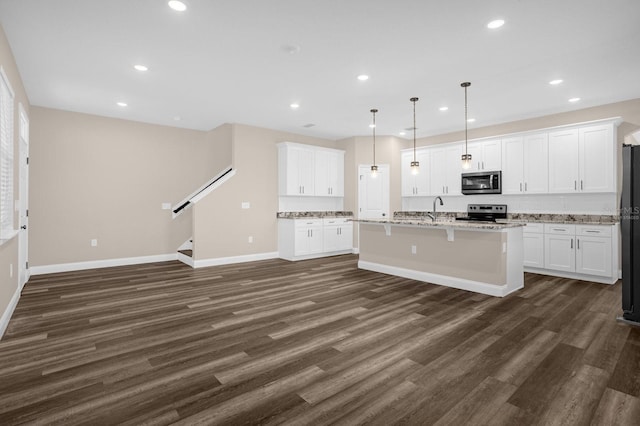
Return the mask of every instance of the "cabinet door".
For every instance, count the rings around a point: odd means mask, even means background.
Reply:
[[[340,197],[344,196],[344,153],[340,152],[331,152],[329,156],[329,163],[327,168],[329,175],[328,179],[330,188],[331,195],[335,197]]]
[[[503,194],[521,194],[524,190],[524,170],[523,166],[524,150],[524,142],[522,137],[512,137],[502,139],[502,154],[504,167],[502,169],[502,190]]]
[[[429,151],[425,149],[422,149],[416,152],[416,158],[420,165],[420,172],[414,176],[415,189],[415,195],[420,196],[428,196],[430,193],[430,172],[428,169],[430,166],[430,158]]]
[[[545,264],[544,253],[544,234],[523,233],[524,255],[524,266],[540,268],[544,268]]]
[[[314,226],[309,229],[310,233],[309,240],[309,254],[319,253],[323,252],[323,226]]]
[[[612,274],[612,247],[611,238],[582,236],[578,236],[576,240],[576,272],[586,274],[610,277]]]
[[[296,256],[310,254],[310,228],[304,227],[296,227],[295,231],[294,254]]]
[[[336,251],[340,250],[339,246],[340,244],[339,229],[339,225],[335,225],[327,226],[325,225],[323,229],[323,243],[324,251],[329,252]]]
[[[599,125],[579,129],[579,152],[580,174],[579,189],[584,192],[615,192],[614,175],[614,153],[613,130],[611,125]]]
[[[495,140],[487,140],[482,143],[482,158],[480,163],[482,170],[489,171],[499,171],[502,169],[501,152],[501,147],[502,149],[500,138]]]
[[[457,144],[457,145],[447,147],[445,156],[446,166],[446,195],[461,195],[461,175],[463,171],[462,166],[461,157],[463,149],[461,145]]]
[[[314,188],[315,196],[331,196],[331,192],[330,187],[331,187],[329,170],[331,161],[330,154],[328,151],[317,150],[315,153],[314,176],[315,177]]]
[[[430,191],[432,195],[445,195],[447,181],[446,168],[446,148],[437,148],[430,151],[431,156],[430,161],[430,183],[431,189]]]
[[[406,151],[401,153],[401,164],[402,196],[407,197],[416,196],[416,191],[415,177],[416,176],[412,175],[410,165],[413,160],[413,152]]]
[[[337,250],[353,250],[353,227],[352,223],[346,223],[341,225],[340,224],[338,235],[338,241]]]
[[[482,146],[480,142],[474,142],[472,143],[468,143],[467,149],[467,153],[471,155],[472,157],[469,168],[462,170],[467,173],[470,173],[482,170]],[[461,152],[463,153],[465,152],[464,141],[462,144]]]
[[[540,194],[549,192],[549,164],[548,137],[547,133],[540,133],[542,134],[528,135],[524,137],[523,166],[523,186],[524,192]],[[504,175],[503,177],[503,185],[504,183]]]
[[[287,167],[290,172],[291,182],[287,183],[289,195],[313,196],[315,183],[314,162],[315,158],[314,151],[311,149],[300,147],[288,147],[289,154]]]
[[[553,132],[549,133],[549,193],[572,193],[578,191],[578,165],[579,161],[578,156],[578,150],[579,134],[577,129]]]
[[[545,260],[544,265],[545,269],[556,270],[570,272],[575,272],[575,254],[574,241],[575,237],[571,235],[562,235],[546,234],[545,239],[544,254]]]

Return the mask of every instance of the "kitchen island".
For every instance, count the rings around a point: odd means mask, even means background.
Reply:
[[[490,295],[502,297],[522,288],[524,284],[523,259],[523,224],[515,223],[490,223],[468,222],[451,220],[437,221],[414,219],[369,220],[353,220],[359,224],[359,268]]]

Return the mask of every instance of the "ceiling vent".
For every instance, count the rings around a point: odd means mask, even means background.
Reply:
[[[304,125],[301,127],[309,128],[313,127],[316,125],[312,123],[309,123]]]

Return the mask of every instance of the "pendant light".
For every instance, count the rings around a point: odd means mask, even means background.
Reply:
[[[419,163],[416,158],[416,124],[415,103],[420,99],[416,97],[409,98],[413,105],[413,160],[411,163],[411,173],[416,176],[419,172]]]
[[[472,84],[469,82],[463,82],[460,86],[464,88],[465,96],[465,101],[464,105],[465,109],[465,153],[461,156],[462,164],[462,169],[469,169],[472,158],[472,155],[468,153],[468,129],[467,106],[467,88]]]
[[[375,154],[376,154],[375,148],[376,136],[376,124],[375,115],[378,111],[378,109],[371,109],[370,112],[372,113],[373,119],[372,125],[373,135],[373,163],[371,167],[371,177],[374,178],[377,176],[378,171],[378,167],[376,164]]]

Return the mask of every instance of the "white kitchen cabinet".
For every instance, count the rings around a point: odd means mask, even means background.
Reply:
[[[351,253],[353,249],[353,224],[349,218],[299,218],[295,219],[278,219],[278,247],[279,257],[285,259],[293,261],[321,257],[331,255]]]
[[[548,192],[548,133],[539,133],[530,135],[502,138],[502,188],[503,194],[542,194]]]
[[[575,236],[569,235],[545,234],[545,269],[571,272],[575,272],[575,260],[574,237]]]
[[[611,276],[612,272],[612,250],[611,227],[595,226],[576,226],[576,272],[590,275]]]
[[[315,153],[313,149],[302,145],[294,144],[281,144],[278,151],[279,177],[279,195],[302,196],[315,196]]]
[[[465,170],[465,172],[485,171],[500,171],[502,167],[501,144],[501,139],[493,139],[491,140],[487,140],[468,143],[468,153],[472,155],[472,158],[469,169]],[[462,144],[462,154],[464,151],[464,144]]]
[[[344,197],[344,151],[307,145],[285,142],[278,144],[278,172],[279,196],[332,197]]]
[[[315,153],[315,196],[327,196],[340,197],[344,196],[344,151],[318,149]]]
[[[431,195],[461,195],[461,173],[463,172],[461,160],[462,150],[462,145],[458,143],[451,145],[430,149],[430,176],[431,180],[430,185],[430,191]]]
[[[599,192],[615,192],[615,131],[613,123],[608,124],[582,127],[557,131],[549,133],[549,192],[554,193]]]
[[[579,129],[579,164],[580,170],[579,179],[581,192],[615,192],[614,154],[615,150],[613,136],[613,125],[612,124],[584,127]]]
[[[407,197],[426,196],[430,195],[430,150],[423,148],[416,150],[416,159],[419,163],[419,170],[418,174],[413,175],[410,165],[414,158],[413,150],[403,151],[401,155],[402,196]]]
[[[323,231],[322,220],[308,220],[295,220],[295,230],[294,253],[295,256],[302,256],[312,254],[321,253],[323,250]]]
[[[567,129],[549,133],[549,192],[554,193],[572,193],[578,191],[579,161],[578,155],[579,135],[578,129]]]
[[[346,218],[325,218],[323,221],[323,252],[332,252],[348,250],[352,250],[353,242],[353,222]]]
[[[528,223],[525,227],[523,231],[524,259],[524,267],[544,268],[544,228],[543,224],[537,223]]]

